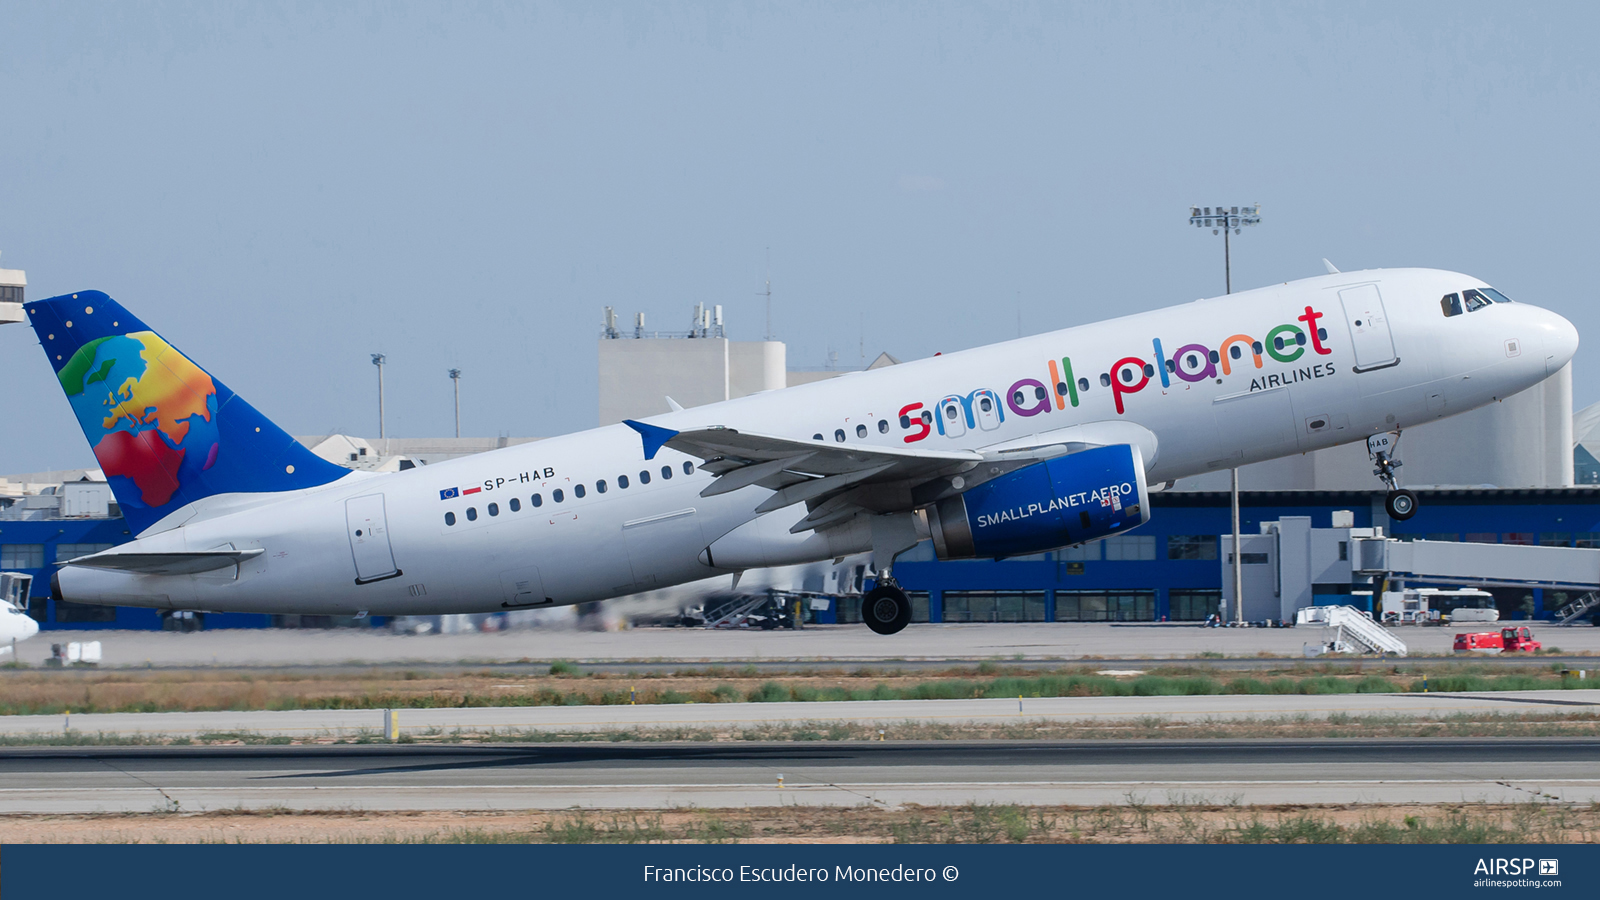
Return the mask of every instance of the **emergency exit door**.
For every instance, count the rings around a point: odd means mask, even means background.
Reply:
[[[364,584],[395,577],[401,574],[394,560],[386,522],[384,499],[382,493],[347,499],[347,529],[357,574],[356,584]]]
[[[1392,335],[1381,295],[1376,285],[1369,284],[1339,291],[1339,296],[1347,324],[1350,330],[1356,363],[1354,369],[1357,373],[1393,366],[1399,362],[1393,343]]]

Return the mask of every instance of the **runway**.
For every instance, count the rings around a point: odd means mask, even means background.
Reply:
[[[1484,739],[1245,741],[642,744],[156,748],[0,749],[0,813],[73,813],[256,808],[395,810],[731,807],[800,805],[849,807],[983,803],[1036,804],[1239,804],[1523,802],[1600,802],[1600,739]]]
[[[987,660],[1005,662],[1139,660],[1199,661],[1205,655],[1230,658],[1277,657],[1276,663],[1304,658],[1306,645],[1314,647],[1330,637],[1320,628],[1202,628],[1190,623],[1142,624],[1080,623],[914,624],[895,636],[878,636],[862,625],[811,626],[801,630],[642,628],[612,633],[548,629],[408,636],[377,629],[224,629],[191,633],[129,631],[53,632],[18,645],[19,659],[30,666],[43,664],[54,641],[100,640],[104,668],[315,667],[443,665],[494,666],[560,659],[593,663],[667,663],[673,666],[785,662],[902,663]],[[1536,622],[1535,633],[1547,646],[1578,657],[1600,653],[1600,627],[1557,628]],[[1405,627],[1393,632],[1409,645],[1412,658],[1434,655],[1450,660],[1454,632],[1484,628]]]
[[[627,729],[736,729],[758,725],[842,722],[888,727],[905,722],[960,724],[1119,721],[1156,718],[1167,721],[1231,721],[1293,717],[1326,718],[1331,715],[1442,718],[1457,714],[1552,714],[1600,711],[1600,689],[1479,693],[1385,693],[1305,695],[1292,694],[1094,697],[736,703],[434,708],[396,710],[402,734],[504,731],[588,732]],[[0,736],[58,735],[68,728],[81,734],[190,736],[235,732],[304,738],[377,735],[383,726],[382,709],[241,711],[77,714],[68,716],[0,716]]]

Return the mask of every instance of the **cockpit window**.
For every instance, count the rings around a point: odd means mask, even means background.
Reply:
[[[1491,305],[1492,301],[1477,289],[1470,289],[1463,292],[1463,297],[1467,312],[1473,312]]]
[[[1502,293],[1492,288],[1482,288],[1481,292],[1495,302],[1500,303],[1511,303],[1512,301]]]
[[[1444,317],[1451,317],[1459,315],[1463,313],[1459,294],[1451,293],[1443,297],[1440,302]]]

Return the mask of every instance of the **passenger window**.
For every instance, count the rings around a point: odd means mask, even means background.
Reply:
[[[508,501],[508,506],[512,512],[518,512],[521,508],[521,503],[519,498],[513,498]]]
[[[456,515],[452,512],[445,512],[445,522],[447,526],[453,526],[456,522]]]
[[[988,412],[992,410],[993,404],[989,398],[985,397],[980,400],[980,410],[984,412]]]
[[[692,475],[694,470],[694,464],[686,460],[683,464],[683,470],[686,475]]]
[[[1445,317],[1451,317],[1459,315],[1463,313],[1459,295],[1454,292],[1443,297],[1440,302],[1442,311]]]
[[[1087,378],[1079,378],[1079,390],[1086,392],[1090,389],[1090,384]]]
[[[1154,367],[1149,364],[1143,364],[1143,372],[1146,378],[1154,376],[1155,372]]]
[[[574,485],[574,494],[575,498],[581,499],[586,496],[586,486],[582,483]]]
[[[1213,364],[1220,362],[1220,356],[1219,352],[1215,350],[1211,350],[1208,355],[1209,361]]]
[[[1318,327],[1318,336],[1319,340],[1325,341],[1327,339],[1328,335],[1326,328]]]
[[[641,470],[639,473],[639,480],[641,484],[649,484],[652,479],[648,470]]]
[[[1170,373],[1176,373],[1176,361],[1172,359],[1167,359],[1165,362],[1166,371]]]
[[[629,487],[629,478],[625,475],[619,475],[617,479],[619,488],[626,489]]]
[[[860,438],[866,438],[868,434],[868,430],[865,424],[859,424],[856,429],[857,437]]]
[[[909,430],[911,427],[911,418],[907,415],[901,415],[899,421],[903,430]]]
[[[564,502],[564,494],[563,490],[558,488],[552,491],[552,498],[554,502],[559,503]]]
[[[596,488],[597,492],[602,494],[607,491],[607,483],[603,478],[596,481]]]
[[[1047,399],[1047,390],[1041,386],[1035,386],[1035,400],[1043,400]]]
[[[819,441],[825,440],[821,433],[817,433],[813,435],[813,439]]]
[[[542,495],[535,493],[530,499],[532,506],[536,508],[542,506]]]
[[[1305,332],[1296,332],[1294,338],[1296,345],[1304,346],[1307,342],[1307,338]]]
[[[1469,313],[1485,307],[1491,305],[1491,301],[1476,289],[1470,289],[1463,292],[1463,298],[1466,309]]]
[[[1069,386],[1064,382],[1057,382],[1055,389],[1058,395],[1065,396],[1069,393]]]
[[[490,502],[487,507],[488,514],[492,517],[499,515],[499,508],[497,503]]]
[[[879,420],[878,425],[878,429],[880,433],[885,434],[889,433],[889,425],[887,420]]]
[[[1107,373],[1102,373],[1099,380],[1103,387],[1109,387],[1111,384],[1111,376]]]
[[[466,511],[466,518],[470,521],[475,521],[478,517],[476,507],[469,507]]]
[[[1252,350],[1255,355],[1260,355],[1263,351],[1263,345],[1259,342],[1253,342],[1251,346],[1252,346]]]
[[[931,424],[933,421],[933,414],[929,410],[924,410],[920,416],[924,423]]]
[[[844,442],[846,438],[845,432],[841,429],[836,429],[834,436],[837,443],[838,442]]]
[[[956,419],[958,415],[957,407],[953,404],[945,406],[945,410],[946,418],[952,420]]]
[[[670,479],[672,476],[672,470],[670,466],[662,466],[661,473],[663,479]]]
[[[1232,359],[1239,360],[1242,356],[1242,352],[1238,344],[1234,344],[1229,349],[1229,353]]]
[[[1014,405],[1020,407],[1026,402],[1026,397],[1023,391],[1019,389],[1015,391],[1012,396],[1012,401]]]

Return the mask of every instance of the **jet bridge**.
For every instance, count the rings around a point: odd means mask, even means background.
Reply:
[[[1353,569],[1357,574],[1421,580],[1432,583],[1581,590],[1600,588],[1600,549],[1425,541],[1406,541],[1376,536],[1353,539]]]
[[[1349,527],[1350,513],[1334,512],[1335,528],[1312,528],[1310,517],[1287,517],[1261,524],[1261,533],[1241,535],[1244,619],[1293,622],[1302,608],[1349,604],[1353,596],[1362,593],[1401,589],[1411,581],[1431,584],[1556,589],[1581,597],[1557,613],[1558,624],[1569,624],[1600,609],[1600,549],[1425,541],[1403,541],[1384,535],[1382,529]],[[1223,535],[1219,562],[1225,608],[1232,610],[1235,599],[1231,559],[1233,552],[1231,535]]]

